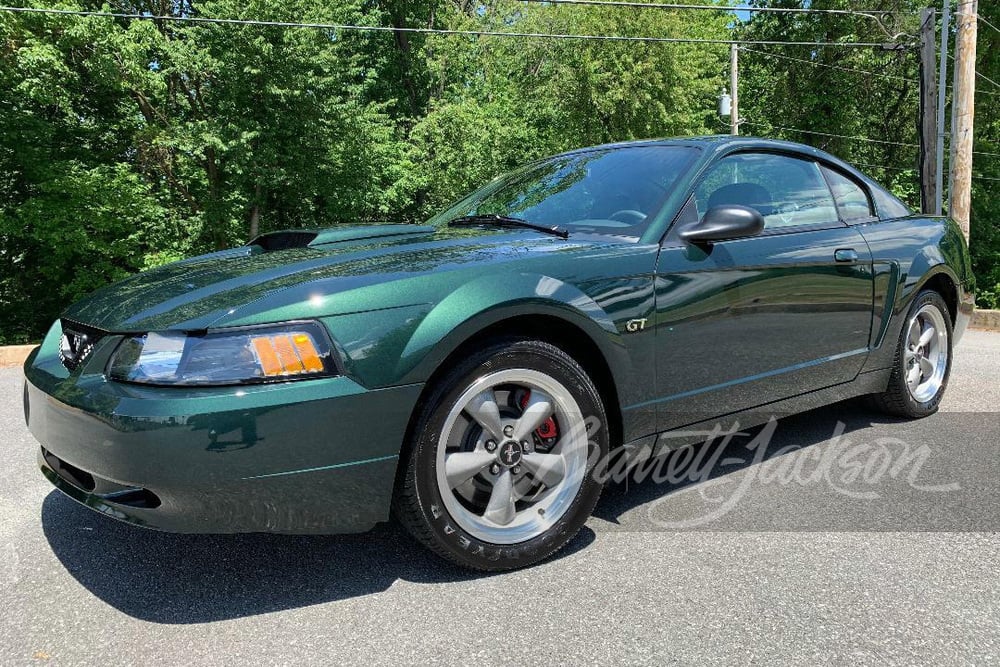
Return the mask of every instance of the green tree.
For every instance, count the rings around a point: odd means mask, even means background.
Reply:
[[[980,153],[973,156],[972,206],[970,224],[970,245],[978,291],[978,306],[989,308],[1000,308],[1000,217],[1000,144],[1000,116],[996,111],[1000,98],[1000,87],[990,81],[1000,82],[1000,29],[1000,3],[996,0],[980,0],[978,13],[987,21],[980,21],[978,29],[977,60],[976,70],[988,78],[977,78],[975,141],[974,150]]]
[[[741,51],[740,107],[746,133],[781,137],[817,146],[856,164],[912,204],[917,203],[917,126],[919,99],[918,64],[914,49],[886,50],[879,48],[750,46]],[[748,40],[839,42],[883,42],[907,45],[918,28],[919,3],[903,0],[881,0],[865,6],[887,13],[878,21],[858,15],[758,13],[738,28],[738,35]],[[793,0],[779,0],[775,2],[751,4],[793,8],[852,9],[846,0],[821,0],[806,3]]]
[[[726,45],[705,45],[522,38],[450,36],[427,42],[424,47],[432,89],[427,113],[412,129],[408,165],[428,165],[431,169],[407,168],[403,191],[409,192],[415,214],[420,217],[518,163],[563,150],[610,141],[711,132],[718,129],[715,107],[727,56]],[[442,27],[470,31],[713,38],[727,37],[727,14],[678,12],[659,9],[632,9],[529,4],[505,0],[485,5],[453,5],[436,13]]]

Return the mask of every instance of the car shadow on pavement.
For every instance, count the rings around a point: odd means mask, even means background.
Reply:
[[[199,623],[250,616],[372,594],[388,589],[397,579],[417,583],[439,583],[469,581],[492,575],[467,571],[444,561],[420,546],[395,522],[380,525],[366,533],[353,535],[309,536],[262,534],[222,535],[187,535],[156,532],[105,518],[54,490],[43,501],[41,516],[44,534],[57,558],[75,579],[97,597],[124,613],[143,620],[169,624]],[[594,540],[594,532],[585,527],[555,558],[583,549]]]
[[[860,431],[884,425],[905,429],[912,421],[887,415],[870,407],[863,398],[856,398],[777,419],[770,433],[767,424],[740,430],[739,424],[720,420],[720,428],[738,430],[738,435],[679,448],[645,463],[647,473],[638,475],[638,483],[634,473],[608,485],[593,515],[612,524],[625,525],[632,530],[663,530],[665,526],[649,520],[621,519],[636,509],[656,505],[667,506],[686,491],[704,491],[709,483],[737,473],[756,473],[755,468],[782,464],[781,457],[809,454],[808,464],[793,472],[807,476],[818,468],[819,450],[836,438],[851,446]],[[838,524],[828,516],[816,526],[796,523],[802,517],[786,515],[777,519],[768,497],[759,498],[749,494],[742,498],[740,509],[724,517],[710,517],[718,506],[712,502],[688,501],[687,516],[671,516],[671,524],[685,530],[803,530],[886,529],[895,519],[889,515],[883,525],[877,525],[869,507],[844,506],[852,515],[842,515]],[[829,487],[819,500],[827,503],[845,500]],[[784,495],[794,501],[796,497],[808,498],[801,488]],[[856,469],[866,461],[856,458],[849,462]],[[864,520],[852,514],[856,511],[864,512]],[[805,501],[816,501],[815,493]],[[732,493],[731,487],[720,494]],[[872,451],[862,444],[862,451]]]
[[[384,591],[398,580],[420,583],[443,583],[469,581],[489,575],[467,572],[436,557],[414,541],[396,523],[382,524],[366,534],[330,536],[299,536],[260,534],[228,535],[185,535],[157,532],[110,520],[54,491],[44,499],[41,515],[44,535],[66,570],[94,595],[124,613],[140,619],[167,624],[199,623],[243,617],[351,598]],[[889,420],[848,402],[785,419],[767,449],[768,457],[791,444],[804,447],[829,439],[834,421],[845,421],[847,432]],[[609,487],[594,513],[596,517],[614,523],[618,517],[633,508],[683,488],[687,484],[647,483]],[[555,559],[586,548],[597,536],[586,526]],[[728,447],[741,448],[745,440],[736,438]],[[732,470],[713,470],[713,474],[726,474]]]

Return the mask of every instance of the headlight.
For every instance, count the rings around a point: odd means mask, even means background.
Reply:
[[[109,361],[108,375],[112,380],[159,385],[226,385],[263,382],[333,375],[337,373],[337,366],[326,332],[316,321],[275,326],[242,328],[197,335],[180,332],[151,333],[129,337],[118,346]]]

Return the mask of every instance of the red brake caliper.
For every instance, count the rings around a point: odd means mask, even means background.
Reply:
[[[547,440],[554,438],[558,435],[558,430],[555,422],[554,417],[550,417],[536,429],[535,433],[540,439]],[[522,410],[526,408],[531,396],[530,390],[526,390],[520,402]]]

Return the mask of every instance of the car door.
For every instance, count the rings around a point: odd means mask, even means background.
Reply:
[[[655,275],[657,368],[657,421],[662,431],[762,405],[854,379],[866,360],[872,316],[873,289],[870,253],[862,234],[844,222],[819,164],[805,157],[773,153],[743,152],[724,157],[708,168],[664,241]],[[760,211],[766,224],[759,235],[698,245],[679,240],[678,230],[698,221],[709,207],[734,204],[749,206]]]

